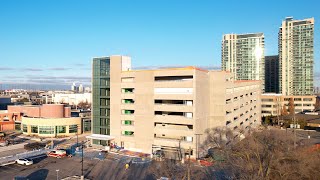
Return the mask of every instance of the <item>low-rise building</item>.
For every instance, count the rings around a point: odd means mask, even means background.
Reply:
[[[9,131],[17,129],[15,128],[17,127],[19,131],[20,129],[21,117],[21,113],[8,113],[8,111],[6,110],[0,110],[0,131]],[[15,125],[17,124],[18,126]]]
[[[91,121],[92,123],[91,118],[91,110],[84,110],[78,109],[76,110],[72,110],[71,113],[71,117],[79,117],[81,118],[82,126],[82,132],[85,133],[91,133]]]
[[[294,105],[295,113],[304,112],[310,112],[314,111],[315,107],[316,100],[316,96],[309,95],[305,96],[287,96],[280,94],[268,93],[266,94],[262,94],[261,97],[261,115],[264,116],[275,116],[279,115],[283,112],[283,108],[286,107],[287,111],[289,111],[289,103],[290,99],[293,99]]]
[[[55,93],[53,94],[52,95],[52,102],[55,103],[65,103],[71,105],[77,105],[82,102],[87,102],[85,103],[91,104],[92,100],[91,93]]]
[[[17,123],[21,123],[21,129],[24,134],[28,135],[32,135],[44,137],[53,137],[74,135],[81,132],[81,117],[71,117],[71,108],[65,106],[61,104],[45,104],[41,106],[36,106],[32,105],[28,106],[8,106],[8,114],[20,114],[15,121]]]
[[[11,97],[9,96],[0,96],[0,110],[7,110],[7,106],[11,104]]]

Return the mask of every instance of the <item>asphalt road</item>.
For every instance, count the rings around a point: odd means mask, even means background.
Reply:
[[[30,180],[40,180],[44,179],[51,180],[56,180],[58,175],[59,179],[71,176],[77,175],[81,175],[81,157],[79,156],[74,157],[70,158],[66,158],[58,159],[51,157],[41,156],[43,157],[31,157],[35,163],[29,166],[14,164],[9,165],[0,167],[0,179],[12,179],[16,176],[26,177]],[[108,154],[106,159],[102,160],[97,159],[84,157],[84,173],[85,177],[94,180],[105,180],[136,179],[154,179],[147,176],[147,171],[148,163],[132,163],[127,171],[125,168],[125,164],[133,161],[131,157],[124,156],[112,154]],[[59,170],[57,174],[57,170]]]

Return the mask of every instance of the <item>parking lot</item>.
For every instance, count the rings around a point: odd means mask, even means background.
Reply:
[[[85,148],[84,157],[84,174],[87,179],[106,179],[110,180],[117,179],[147,179],[147,171],[150,160],[139,158],[134,158],[124,155],[112,153],[106,153],[89,148]],[[70,176],[81,175],[81,166],[82,154],[81,151],[74,154],[73,157],[68,157],[59,159],[51,157],[48,157],[44,154],[27,158],[33,159],[34,164],[28,166],[17,164],[11,164],[3,166],[0,166],[1,179],[12,179],[15,177],[23,177],[26,179],[33,180],[46,179],[51,180],[61,179]],[[0,157],[11,156],[15,156],[16,154],[25,153],[24,144],[35,141],[22,137],[14,136],[10,139],[15,140],[14,145],[10,144],[10,146],[2,147],[0,153]],[[70,146],[75,144],[78,140],[75,136],[71,138],[59,139],[55,140],[55,145],[57,145],[61,148]],[[79,142],[84,141],[84,137],[79,136]],[[129,169],[125,169],[126,162],[130,164]]]
[[[76,156],[71,158],[67,157],[66,158],[58,159],[50,157],[43,156],[31,157],[35,164],[27,166],[16,164],[9,165],[0,167],[1,179],[11,179],[15,177],[15,176],[24,177],[30,180],[49,179],[56,180],[58,175],[59,179],[75,175],[81,175],[81,156]],[[107,154],[105,159],[101,160],[93,156],[86,154],[84,160],[84,174],[86,178],[93,179],[140,179],[144,176],[147,180],[147,169],[149,162],[141,162],[141,160],[134,160],[130,157],[113,154]],[[125,164],[130,162],[130,166],[128,170],[125,169]]]

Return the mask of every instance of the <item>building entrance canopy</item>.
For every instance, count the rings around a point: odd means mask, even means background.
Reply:
[[[85,137],[88,139],[103,140],[107,141],[112,140],[114,140],[114,137],[107,135],[93,134],[90,135]]]

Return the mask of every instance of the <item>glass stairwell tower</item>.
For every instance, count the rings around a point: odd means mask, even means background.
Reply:
[[[92,134],[110,135],[110,57],[100,57],[98,58],[93,58],[92,65],[92,122]],[[99,145],[103,145],[103,146],[107,145],[107,141],[101,140],[93,139],[93,144]]]

